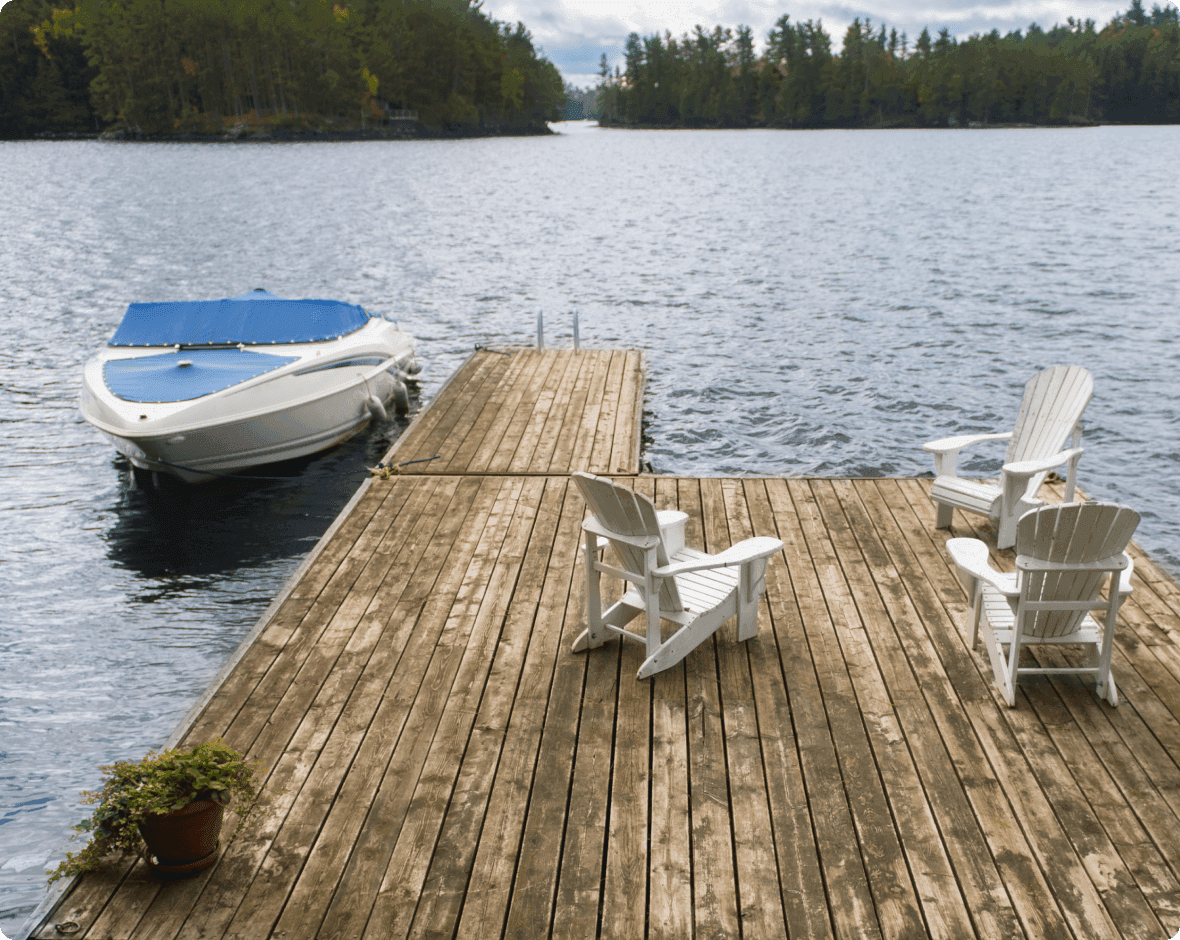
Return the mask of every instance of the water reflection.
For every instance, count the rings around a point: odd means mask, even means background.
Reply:
[[[409,422],[409,417],[392,419],[341,444],[327,452],[273,464],[197,485],[189,485],[167,475],[137,471],[123,457],[112,458],[120,480],[113,521],[104,536],[109,561],[152,582],[151,589],[134,594],[135,601],[147,603],[189,592],[212,577],[308,552],[330,523]],[[411,414],[418,408],[417,390],[411,392]]]

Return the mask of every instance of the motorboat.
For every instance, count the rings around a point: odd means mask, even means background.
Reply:
[[[408,407],[407,383],[419,374],[413,338],[396,324],[357,305],[331,300],[281,298],[262,289],[223,300],[131,303],[111,340],[85,364],[80,408],[85,419],[103,433],[136,468],[170,474],[188,482],[206,481],[248,468],[316,453],[346,440],[375,419],[384,420],[392,410],[404,414]]]

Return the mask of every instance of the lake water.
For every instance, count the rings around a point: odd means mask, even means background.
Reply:
[[[851,476],[920,475],[932,468],[919,444],[956,431],[1010,429],[1024,381],[1041,366],[1078,362],[1096,377],[1079,480],[1091,496],[1123,500],[1145,513],[1137,540],[1173,571],[1180,570],[1180,346],[1177,342],[1180,224],[1176,177],[1180,127],[961,131],[639,132],[565,124],[554,137],[460,141],[210,145],[0,142],[0,294],[6,338],[0,358],[0,929],[12,935],[43,895],[43,865],[60,858],[69,825],[83,816],[77,792],[98,783],[96,765],[136,757],[161,744],[400,430],[396,421],[319,458],[249,479],[144,490],[76,410],[82,364],[134,301],[224,297],[261,287],[289,297],[337,297],[395,317],[416,336],[427,367],[421,397],[428,398],[477,343],[532,343],[540,310],[550,344],[569,346],[571,314],[578,310],[583,345],[635,346],[647,350],[646,455],[657,473]],[[996,467],[999,448],[966,463],[981,474]]]

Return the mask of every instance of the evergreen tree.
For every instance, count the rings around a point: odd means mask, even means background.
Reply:
[[[89,85],[95,74],[86,60],[81,40],[70,28],[70,10],[53,10],[49,3],[9,2],[0,12],[0,138],[28,137],[40,133],[92,133],[99,128],[90,101]]]
[[[232,124],[308,127],[364,127],[387,120],[391,112],[414,111],[424,125],[474,133],[537,129],[565,114],[575,101],[554,66],[539,54],[525,25],[500,23],[483,13],[476,0],[59,0],[13,0],[0,11],[0,137],[92,131],[111,121],[134,134],[219,133]],[[776,20],[760,58],[750,27],[695,29],[687,35],[628,35],[622,71],[602,57],[593,108],[602,123],[702,127],[797,127],[965,124],[1180,121],[1180,16],[1175,5],[1134,1],[1099,32],[1092,21],[1073,19],[1046,31],[1035,23],[1002,36],[996,31],[959,40],[942,27],[935,38],[924,28],[911,49],[906,34],[858,17],[846,28],[838,56],[821,22],[793,23],[787,14]]]
[[[739,26],[736,36],[737,82],[737,111],[734,121],[742,126],[748,126],[753,123],[756,111],[756,61],[752,30],[747,26]]]
[[[0,13],[0,29],[13,39],[13,53],[0,45],[0,81],[13,84],[4,96],[2,134],[26,134],[29,125],[49,130],[94,120],[89,108],[134,133],[215,132],[234,122],[353,127],[383,122],[390,110],[416,110],[423,125],[481,130],[538,129],[559,115],[565,92],[557,68],[537,53],[526,27],[492,21],[473,0],[182,0],[65,0],[58,10],[39,0],[13,0]],[[48,64],[32,66],[25,34],[30,28]]]

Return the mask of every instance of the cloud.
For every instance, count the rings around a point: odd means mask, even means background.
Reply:
[[[892,0],[887,4],[868,0],[834,3],[821,0],[806,0],[796,5],[766,0],[646,0],[642,3],[624,0],[485,0],[481,9],[495,19],[508,23],[524,22],[537,45],[567,79],[580,86],[595,83],[599,57],[605,52],[612,66],[622,67],[625,41],[631,31],[643,36],[668,32],[678,38],[699,25],[704,28],[750,26],[760,49],[777,19],[788,13],[793,23],[820,19],[838,51],[845,31],[854,18],[871,19],[875,29],[881,25],[907,34],[911,44],[925,27],[933,34],[946,27],[957,39],[997,29],[1002,35],[1035,22],[1047,29],[1068,19],[1093,19],[1100,28],[1128,7],[1131,1],[1065,0]]]

